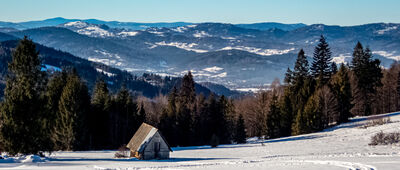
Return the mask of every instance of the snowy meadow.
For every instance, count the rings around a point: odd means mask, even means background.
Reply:
[[[113,157],[116,151],[98,151],[54,152],[49,157],[43,158],[35,156],[13,157],[2,159],[0,165],[0,169],[61,169],[65,170],[74,169],[185,169],[286,169],[348,169],[375,170],[380,169],[385,170],[392,169],[394,170],[400,168],[400,148],[399,144],[370,146],[371,137],[379,132],[391,132],[400,131],[400,112],[384,114],[383,117],[389,117],[391,121],[382,125],[370,126],[366,128],[362,126],[372,121],[376,116],[352,118],[351,122],[332,127],[321,132],[309,134],[268,140],[264,140],[253,138],[248,139],[246,144],[239,144],[223,145],[213,148],[209,146],[187,147],[174,147],[169,160],[151,160],[145,161],[132,158],[118,159]]]

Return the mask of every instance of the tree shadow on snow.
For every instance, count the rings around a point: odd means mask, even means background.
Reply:
[[[192,150],[210,149],[215,149],[232,148],[239,148],[252,147],[252,146],[240,144],[227,144],[225,145],[220,145],[216,147],[214,147],[214,148],[208,145],[200,146],[181,147],[173,147],[172,150],[175,151]]]
[[[362,121],[366,121],[371,120],[384,118],[394,116],[400,115],[400,112],[395,112],[391,113],[377,115],[373,115],[364,117],[358,117],[351,119],[348,123],[344,123],[339,125],[334,126],[330,128],[323,130],[323,132],[328,132],[333,131],[338,129],[347,128],[352,128],[356,127],[361,126],[365,123],[361,123]]]
[[[139,160],[135,158],[118,159],[116,158],[50,158],[47,160],[51,161],[68,162],[75,162],[94,161],[98,161],[125,162],[176,162],[195,161],[214,160],[231,159],[233,158],[174,158],[159,160],[156,159],[152,160]]]
[[[274,139],[267,140],[261,143],[269,143],[282,142],[289,141],[306,140],[313,139],[323,137],[323,135],[309,135],[305,136],[295,136],[282,138]]]

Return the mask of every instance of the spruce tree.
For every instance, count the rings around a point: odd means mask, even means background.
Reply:
[[[332,62],[331,65],[331,71],[332,75],[336,74],[338,70],[337,66],[335,62]]]
[[[291,96],[291,102],[293,105],[293,111],[294,113],[298,113],[299,109],[301,112],[303,108],[308,99],[308,98],[313,92],[314,84],[313,86],[313,81],[310,77],[309,75],[309,71],[308,62],[303,50],[300,50],[298,57],[295,64],[294,71],[294,82],[293,86],[290,87],[290,90],[293,91],[293,96]]]
[[[185,75],[184,76],[182,79],[181,88],[180,86],[179,93],[179,102],[181,106],[186,107],[189,109],[194,109],[192,108],[195,102],[196,97],[195,88],[195,83],[193,79],[193,77],[190,71]]]
[[[177,107],[176,109],[176,104],[178,96],[178,93],[176,87],[174,86],[168,97],[168,104],[167,113],[168,117],[176,117]]]
[[[343,64],[341,64],[341,65],[338,72],[334,75],[330,84],[332,91],[334,94],[338,102],[338,106],[339,116],[337,122],[338,124],[342,123],[347,122],[351,115],[350,111],[352,107],[352,102],[351,104],[352,99],[352,95],[351,91],[350,82],[348,74],[349,74],[349,69]]]
[[[139,110],[137,114],[138,114],[137,117],[137,125],[139,125],[140,127],[141,124],[146,122],[146,112],[144,107],[144,103],[142,102],[141,101],[140,108],[137,110]]]
[[[319,42],[319,44],[315,47],[312,65],[310,69],[312,74],[314,78],[318,80],[318,84],[321,85],[325,85],[328,81],[329,80],[332,73],[331,66],[331,60],[332,60],[331,56],[331,52],[328,44],[325,39],[325,37],[321,35]]]
[[[216,122],[218,118],[219,116],[220,118],[218,103],[216,99],[215,98],[215,94],[212,93],[208,96],[207,101],[207,114],[205,120],[206,120],[205,127],[207,127],[208,130],[206,132],[205,139],[207,142],[207,144],[209,144],[211,140],[212,135],[216,135],[215,132],[216,128],[218,123]]]
[[[267,132],[266,136],[267,136],[270,138],[276,138],[281,136],[280,132],[281,128],[280,122],[281,120],[281,115],[278,100],[278,96],[273,92],[272,100],[271,100],[268,113],[267,114],[267,122],[266,124],[267,128]]]
[[[111,116],[110,111],[111,104],[111,100],[108,89],[107,85],[103,79],[98,79],[95,85],[91,101],[92,111],[90,114],[89,119],[90,141],[94,148],[101,149],[110,148],[113,142],[112,141],[118,137],[111,135],[116,133],[117,127],[115,115]]]
[[[281,123],[281,136],[288,136],[292,134],[297,134],[298,125],[296,124],[298,117],[302,119],[302,115],[303,108],[309,97],[314,85],[311,81],[309,74],[309,68],[308,61],[303,49],[301,49],[298,54],[292,74],[292,83],[285,87],[284,94],[280,103],[280,111],[282,115]]]
[[[137,129],[140,125],[137,125],[136,121],[137,117],[137,112],[138,112],[136,103],[133,99],[127,88],[123,85],[119,91],[118,92],[114,100],[113,105],[114,105],[112,110],[113,110],[112,114],[116,114],[116,119],[117,117],[116,123],[118,124],[118,128],[117,135],[114,135],[119,139],[117,142],[116,147],[118,147],[129,142],[129,141],[136,131]]]
[[[38,54],[35,44],[25,36],[19,43],[12,55],[12,60],[8,66],[8,72],[6,80],[6,87],[4,91],[4,99],[2,103],[0,118],[2,122],[0,128],[0,138],[4,148],[10,155],[14,155],[18,153],[27,154],[37,154],[39,151],[48,150],[47,142],[51,141],[49,131],[45,129],[47,122],[44,116],[44,99],[41,97],[43,92],[45,76],[41,71],[41,66]]]
[[[88,114],[90,107],[90,97],[88,93],[88,89],[77,74],[75,70],[72,70],[72,72],[68,74],[67,82],[63,90],[59,103],[59,116],[57,119],[57,128],[56,135],[58,143],[60,143],[60,148],[63,150],[78,150],[87,149],[88,143],[88,131],[87,122]]]
[[[244,120],[242,114],[239,114],[236,125],[236,131],[234,139],[236,143],[240,144],[242,143],[246,143],[246,134]]]
[[[289,85],[290,84],[292,83],[293,79],[293,73],[290,68],[287,68],[287,70],[285,74],[284,83]]]
[[[207,125],[209,116],[208,112],[208,108],[205,97],[202,92],[201,94],[197,96],[196,103],[196,110],[194,118],[193,126],[194,140],[194,145],[203,145],[208,144],[208,140],[206,138],[208,129]]]
[[[177,123],[176,117],[176,113],[177,109],[176,108],[177,96],[178,96],[176,87],[174,86],[168,96],[168,104],[166,109],[164,109],[162,114],[160,118],[159,128],[163,135],[171,146],[175,146],[177,145],[177,141],[176,141],[178,136],[177,133],[178,130],[176,125]]]
[[[67,76],[68,76],[67,72],[64,68],[61,72],[55,72],[52,76],[47,85],[46,93],[47,105],[46,104],[47,110],[46,108],[47,113],[46,118],[47,116],[50,121],[49,122],[49,126],[48,130],[50,130],[52,137],[52,142],[54,146],[54,150],[60,150],[59,144],[56,138],[56,132],[60,130],[58,125],[57,127],[56,123],[58,122],[57,118],[60,118],[59,105],[60,98],[64,88],[67,82]]]
[[[308,61],[306,57],[303,49],[301,49],[298,54],[297,60],[296,60],[293,73],[293,78],[294,84],[296,84],[303,85],[301,84],[305,78],[309,76],[309,70]]]
[[[382,85],[381,78],[383,77],[380,66],[380,62],[378,59],[372,60],[372,54],[369,48],[364,49],[359,41],[354,49],[352,64],[351,68],[356,78],[356,90],[354,93],[354,106],[352,110],[356,115],[368,115],[372,114],[372,110],[371,106],[373,97],[376,91],[376,88]]]
[[[284,90],[284,93],[280,101],[280,106],[281,120],[280,125],[281,123],[281,136],[290,136],[292,133],[292,126],[295,114],[293,112],[293,106],[292,102],[291,97],[295,95],[291,94],[293,93],[290,89],[290,87],[286,87]]]
[[[304,114],[303,112],[304,118],[304,120],[306,124],[305,129],[304,128],[301,132],[305,133],[309,133],[318,131],[323,129],[324,127],[324,119],[325,119],[323,114],[322,103],[320,96],[318,96],[318,93],[316,93],[310,97],[304,108]]]
[[[232,114],[233,113],[229,113],[229,108],[228,104],[229,104],[228,100],[226,99],[224,95],[222,95],[219,99],[217,104],[218,110],[218,112],[214,113],[214,117],[216,134],[218,137],[221,144],[226,144],[230,143],[232,137],[229,131],[232,130],[228,128],[234,128],[232,127],[228,127],[230,126],[229,124],[234,122],[230,122],[233,121],[230,117]]]
[[[309,132],[307,122],[308,121],[306,116],[304,112],[304,108],[307,104],[309,102],[309,98],[311,97],[315,90],[315,86],[316,82],[313,78],[306,78],[303,85],[302,85],[298,91],[294,92],[295,94],[295,98],[292,103],[294,108],[296,108],[292,111],[297,114],[293,117],[295,117],[295,120],[292,125],[292,134],[296,135],[305,133]]]
[[[187,146],[191,144],[193,137],[193,114],[195,110],[195,99],[196,101],[195,84],[191,72],[189,71],[183,78],[181,84],[181,88],[180,86],[177,104],[177,125],[178,133],[181,139],[180,141],[180,145]]]

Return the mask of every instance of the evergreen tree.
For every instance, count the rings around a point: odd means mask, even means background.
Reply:
[[[213,118],[215,123],[215,128],[216,134],[218,137],[220,143],[222,144],[226,144],[230,143],[232,137],[230,131],[231,129],[228,128],[232,128],[234,127],[229,125],[233,123],[232,120],[231,115],[233,115],[229,110],[229,103],[227,99],[226,99],[224,95],[222,95],[219,99],[217,104],[218,110],[217,112],[213,114]]]
[[[373,97],[376,91],[376,88],[382,85],[381,81],[382,75],[383,77],[380,66],[380,61],[377,59],[373,60],[371,51],[367,47],[364,52],[364,49],[359,41],[354,49],[352,64],[352,70],[356,78],[356,90],[354,93],[354,106],[352,110],[356,115],[368,115],[372,114],[372,110],[371,106]]]
[[[62,93],[59,103],[59,117],[55,120],[57,120],[57,125],[56,138],[62,150],[78,150],[87,149],[88,143],[87,119],[90,106],[90,97],[86,85],[82,82],[80,78],[74,69],[72,72],[68,74],[67,81]]]
[[[147,122],[146,121],[146,113],[143,102],[141,102],[140,107],[138,112],[137,123],[139,126],[143,123]]]
[[[302,129],[301,132],[305,133],[309,133],[318,131],[323,129],[324,127],[324,119],[325,119],[323,114],[322,103],[320,96],[316,93],[310,97],[304,108],[304,114],[303,112],[304,118],[304,120],[306,124],[305,129]]]
[[[287,68],[287,70],[285,74],[284,83],[287,84],[291,84],[293,80],[293,72],[289,69],[291,68]]]
[[[316,83],[314,79],[310,78],[306,78],[303,85],[299,90],[294,92],[295,94],[295,98],[292,103],[294,109],[293,112],[297,114],[293,117],[295,117],[295,120],[292,125],[292,134],[295,135],[301,134],[309,132],[307,122],[308,121],[306,116],[304,112],[304,108],[307,104],[309,102],[309,98],[311,97],[315,90],[315,85]]]
[[[190,71],[185,75],[184,76],[182,79],[181,88],[180,86],[179,93],[179,102],[181,106],[186,107],[189,109],[193,109],[193,106],[195,102],[196,97],[195,88],[195,83],[193,79],[193,77]]]
[[[195,84],[191,73],[189,70],[188,74],[183,77],[181,85],[179,92],[177,104],[177,127],[181,140],[179,140],[180,144],[180,145],[187,146],[191,144],[193,137],[193,116],[195,109],[195,99],[196,101]]]
[[[212,135],[215,135],[217,128],[218,124],[217,119],[221,119],[219,118],[222,117],[220,113],[217,100],[215,99],[215,95],[212,93],[211,93],[207,100],[207,114],[205,120],[206,121],[205,128],[206,126],[208,130],[206,132],[205,139],[207,142],[207,144],[210,144]]]
[[[292,126],[295,114],[293,112],[293,105],[291,101],[291,97],[293,96],[292,91],[290,91],[290,87],[286,87],[284,90],[284,93],[280,100],[280,104],[281,121],[280,123],[281,127],[281,136],[290,136],[292,133]]]
[[[174,86],[168,97],[168,105],[167,112],[168,117],[176,117],[177,107],[176,109],[176,104],[178,96],[178,93],[176,87]]]
[[[292,84],[286,87],[285,86],[284,94],[280,103],[280,111],[282,115],[281,123],[281,136],[288,136],[292,134],[297,134],[298,128],[301,124],[297,123],[301,123],[297,120],[303,117],[302,113],[304,106],[307,101],[309,96],[312,94],[314,86],[312,79],[310,79],[309,74],[309,70],[308,61],[302,48],[298,54],[295,64],[293,73]]]
[[[118,136],[113,136],[118,128],[116,127],[117,125],[115,121],[116,120],[115,116],[110,114],[111,100],[108,89],[107,85],[103,79],[98,79],[95,85],[93,92],[91,103],[92,107],[92,111],[90,115],[89,124],[90,128],[90,141],[93,146],[98,149],[110,148],[113,142]]]
[[[68,75],[65,69],[63,69],[62,72],[55,72],[50,80],[47,85],[47,89],[45,94],[47,99],[47,106],[46,104],[47,109],[47,113],[46,117],[50,120],[49,123],[49,127],[48,129],[52,135],[52,142],[54,146],[54,150],[58,150],[62,149],[58,146],[60,145],[57,141],[55,136],[57,131],[59,131],[58,126],[56,126],[57,121],[58,122],[57,118],[60,118],[59,107],[59,102],[64,88],[67,82],[67,77]]]
[[[296,60],[294,68],[293,75],[294,84],[301,84],[305,78],[309,76],[309,70],[308,61],[303,50],[304,49],[301,49],[298,54],[297,60]]]
[[[246,143],[246,134],[244,120],[242,114],[239,114],[239,115],[236,125],[236,131],[234,139],[236,143],[240,144],[242,143]]]
[[[299,53],[295,66],[294,71],[294,78],[295,82],[293,86],[289,90],[293,91],[293,95],[291,98],[291,102],[293,106],[293,112],[296,113],[302,112],[303,108],[304,108],[305,104],[314,91],[314,80],[310,78],[309,73],[308,62],[303,50],[302,49]]]
[[[114,103],[114,108],[111,110],[114,110],[113,114],[116,114],[117,119],[116,122],[119,126],[118,125],[118,130],[116,133],[119,135],[116,135],[119,140],[116,145],[116,147],[118,147],[129,142],[130,139],[134,134],[140,125],[136,123],[138,109],[137,111],[137,104],[136,104],[128,90],[125,86],[122,86],[120,90],[118,92],[113,103]]]
[[[162,114],[160,120],[159,128],[163,135],[171,146],[176,146],[177,144],[177,137],[176,116],[176,111],[177,113],[176,105],[176,101],[178,96],[176,87],[174,86],[170,93],[169,92],[168,100],[168,104],[166,109],[164,109]]]
[[[292,126],[292,135],[298,135],[303,134],[309,132],[309,130],[307,124],[308,119],[307,121],[305,114],[302,110],[298,110],[296,115],[295,120]]]
[[[41,71],[41,67],[39,57],[34,43],[25,36],[23,40],[21,40],[12,55],[12,60],[8,67],[8,72],[6,80],[6,87],[4,91],[4,100],[2,103],[0,118],[2,122],[0,128],[0,138],[4,148],[11,156],[18,153],[27,154],[36,154],[40,151],[49,150],[47,142],[51,141],[49,131],[45,129],[47,126],[47,121],[45,117],[43,103],[45,102],[42,95],[45,80],[44,75]]]
[[[319,42],[319,44],[315,47],[312,65],[310,69],[312,74],[314,78],[318,80],[318,84],[321,85],[325,85],[328,81],[329,80],[332,73],[331,66],[331,60],[332,60],[331,56],[331,52],[328,44],[325,39],[325,37],[321,35]]]
[[[209,119],[208,106],[206,102],[206,98],[204,96],[202,92],[197,98],[196,111],[196,113],[194,117],[194,132],[193,132],[195,136],[194,139],[195,139],[194,142],[195,145],[203,145],[208,144],[209,140],[207,140],[207,131],[209,131],[208,126]]]
[[[331,65],[331,71],[332,75],[336,74],[338,70],[337,66],[335,62],[332,62]]]
[[[351,115],[350,111],[352,107],[352,102],[351,104],[352,96],[350,82],[348,74],[349,71],[347,67],[343,64],[341,64],[339,71],[336,73],[332,79],[331,84],[331,88],[338,102],[338,106],[339,116],[337,122],[338,123],[342,123],[347,122]]]
[[[281,120],[281,115],[278,100],[278,96],[277,96],[274,91],[273,94],[272,99],[270,103],[269,110],[267,114],[267,122],[266,124],[267,128],[267,132],[266,136],[267,136],[270,138],[276,138],[281,136],[280,132],[281,128],[280,122]]]

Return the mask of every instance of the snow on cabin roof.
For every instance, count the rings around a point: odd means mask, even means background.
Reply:
[[[142,124],[131,139],[127,146],[130,150],[140,152],[145,148],[145,146],[158,131],[158,129],[152,126],[145,123],[142,123]],[[166,143],[168,144],[162,136],[161,136]],[[171,148],[170,150],[172,151]]]

